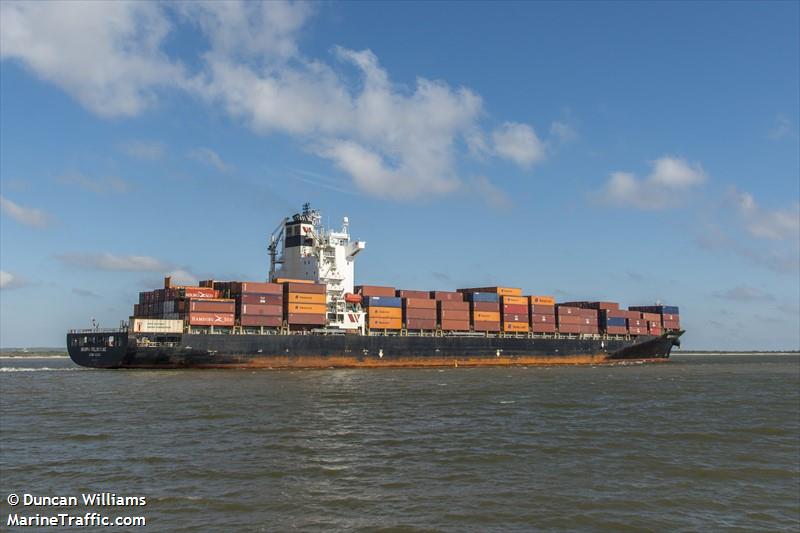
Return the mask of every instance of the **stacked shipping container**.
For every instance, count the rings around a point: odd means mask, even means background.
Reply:
[[[502,328],[504,332],[528,332],[530,328],[529,313],[529,301],[527,297],[519,296],[501,296],[502,312]]]
[[[617,302],[577,301],[556,304],[551,296],[521,296],[521,289],[504,287],[466,288],[454,291],[431,291],[397,290],[393,287],[361,285],[355,287],[357,295],[348,295],[351,303],[361,303],[367,314],[367,327],[372,330],[391,330],[432,331],[438,328],[444,331],[562,333],[571,334],[597,334],[660,335],[663,331],[680,329],[679,309],[673,306],[643,306],[620,309]],[[284,323],[304,327],[322,326],[327,322],[326,285],[303,280],[283,280],[279,283],[202,281],[200,287],[172,287],[167,280],[163,289],[141,292],[138,303],[134,305],[134,317],[160,319],[180,319],[193,326],[206,326],[279,327]]]
[[[437,308],[436,301],[431,299],[427,291],[420,291],[398,290],[395,294],[402,299],[403,321],[407,330],[422,331],[432,331],[437,329]]]
[[[556,327],[555,299],[549,296],[528,296],[529,304],[529,311],[531,330],[534,333],[556,333]]]
[[[487,287],[485,288],[474,288],[458,289],[458,292],[464,293],[468,302],[470,303],[470,313],[472,329],[477,332],[497,332],[502,330],[504,322],[501,319],[501,297],[506,296],[521,296],[521,289],[501,287]],[[513,328],[518,326],[510,326]]]
[[[230,296],[236,300],[236,311],[239,325],[246,327],[268,327],[273,328],[280,327],[283,322],[284,296],[283,287],[276,283],[252,282],[231,282],[229,286]]]
[[[651,322],[656,322],[659,324],[654,324],[648,328],[656,331],[660,330],[680,330],[680,321],[679,308],[675,306],[655,305],[657,306],[642,306],[628,307],[632,311],[637,311],[643,314],[642,318]],[[645,314],[650,315],[650,320],[644,317]],[[656,316],[659,318],[652,318]]]
[[[470,303],[464,301],[464,295],[458,292],[440,291],[431,291],[430,296],[436,303],[438,324],[443,331],[470,331]]]
[[[293,281],[285,281],[283,285],[284,307],[284,317],[289,326],[298,326],[303,327],[322,326],[326,324],[327,307],[326,300],[326,285],[322,284]]]

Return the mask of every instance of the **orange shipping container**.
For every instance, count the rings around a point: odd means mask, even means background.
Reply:
[[[309,284],[314,283],[313,281],[309,280],[298,279],[284,278],[276,278],[275,283],[281,284],[286,283],[296,283]]]
[[[527,322],[505,322],[503,325],[503,331],[508,332],[526,332],[530,329]]]
[[[555,298],[551,296],[529,296],[530,303],[534,305],[540,305],[555,306]]]
[[[369,317],[368,322],[368,327],[371,329],[402,329],[402,323],[401,319],[397,318]]]
[[[505,305],[523,305],[528,306],[528,298],[521,296],[503,296],[502,303]]]
[[[393,307],[378,307],[372,306],[368,308],[368,316],[372,318],[375,317],[396,319],[400,320],[402,317],[402,309]]]
[[[500,321],[500,312],[484,311],[477,311],[473,313],[473,321],[489,322]]]
[[[308,314],[324,314],[328,311],[326,305],[322,304],[289,303],[287,306],[287,313]]]
[[[326,294],[298,293],[288,293],[288,302],[293,303],[321,304],[326,304]]]

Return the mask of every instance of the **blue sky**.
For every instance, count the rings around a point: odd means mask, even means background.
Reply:
[[[796,2],[680,3],[276,3],[4,3],[0,4],[0,171],[2,200],[0,226],[0,344],[4,346],[59,346],[66,328],[86,326],[93,316],[107,326],[127,317],[139,290],[155,287],[166,272],[180,279],[263,279],[267,273],[266,239],[279,220],[309,201],[335,226],[349,215],[353,236],[368,242],[355,268],[358,282],[426,289],[492,284],[520,286],[529,294],[554,294],[559,300],[603,298],[631,305],[660,301],[680,306],[687,333],[684,347],[700,349],[796,349],[800,344],[800,136],[800,11]]]

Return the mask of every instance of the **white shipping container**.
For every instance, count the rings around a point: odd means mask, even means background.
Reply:
[[[183,320],[158,319],[144,318],[130,318],[130,331],[134,333],[179,333],[183,332]]]

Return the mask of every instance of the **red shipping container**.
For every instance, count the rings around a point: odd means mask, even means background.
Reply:
[[[354,287],[355,294],[357,294],[368,297],[394,297],[396,290],[394,287],[378,286],[362,285],[358,285]]]
[[[581,332],[581,326],[578,324],[559,324],[558,329],[559,333],[565,333],[576,334]]]
[[[629,327],[629,333],[632,335],[641,335],[646,334],[647,330],[646,329],[639,326],[635,326],[633,327]]]
[[[579,316],[581,309],[576,307],[563,306],[559,305],[557,307],[557,315],[559,316],[570,315]]]
[[[280,305],[283,305],[284,298],[282,294],[267,294],[245,293],[237,296],[237,302],[244,304]]]
[[[555,324],[551,323],[533,323],[531,326],[531,331],[535,333],[556,333],[556,328]]]
[[[452,300],[452,301],[441,300],[436,302],[439,309],[444,310],[452,310],[469,311],[470,307],[469,302],[459,301]]]
[[[431,319],[435,320],[437,317],[437,313],[435,309],[406,308],[404,315],[406,319]]]
[[[288,324],[293,325],[324,325],[326,322],[326,315],[324,314],[289,313],[287,319]]]
[[[411,330],[435,330],[437,324],[435,319],[406,319],[406,329]]]
[[[468,320],[441,320],[441,329],[447,331],[470,331],[470,324]]]
[[[555,306],[551,305],[531,304],[529,307],[530,314],[551,315],[555,315]]]
[[[253,326],[276,327],[280,327],[282,324],[282,317],[278,316],[250,315],[243,315],[240,319],[240,326]]]
[[[199,312],[190,312],[188,315],[188,321],[190,325],[228,326],[234,326],[234,313],[221,313]]]
[[[235,303],[233,300],[201,300],[189,299],[189,312],[196,312],[227,313],[234,313]]]
[[[536,315],[531,315],[530,320],[532,324],[536,323],[547,324],[551,324],[555,325],[556,319],[554,315],[550,315],[540,314],[542,315],[534,314]]]
[[[326,294],[326,284],[306,283],[287,282],[283,284],[284,288],[284,294],[289,293]]]
[[[515,314],[503,314],[501,316],[502,322],[522,322],[527,324],[529,322],[529,318],[527,314],[523,315]]]
[[[255,282],[233,282],[230,287],[232,293],[240,294],[247,293],[272,294],[283,294],[283,286],[277,283]]]
[[[404,298],[430,300],[430,291],[406,290],[396,290],[395,296]]]
[[[557,322],[559,326],[563,324],[568,325],[582,325],[583,321],[582,317],[573,315],[561,315],[557,317]]]
[[[657,322],[661,320],[661,315],[654,313],[641,312],[641,318],[645,320],[646,321]]]
[[[525,305],[507,304],[503,306],[503,313],[510,314],[519,314],[528,315],[528,306]]]
[[[608,326],[605,331],[609,334],[621,334],[623,335],[627,333],[627,329],[625,327],[619,326]]]
[[[412,308],[425,309],[436,310],[436,301],[430,299],[408,298],[404,298],[402,302],[403,307]]]
[[[470,309],[473,311],[478,311],[499,312],[499,303],[489,302],[470,302]]]
[[[500,322],[476,321],[473,327],[474,331],[496,332],[500,331],[501,326]]]
[[[247,315],[279,316],[282,316],[283,311],[283,307],[279,305],[249,304],[242,304],[240,307],[240,313],[242,316]]]
[[[436,300],[447,301],[452,301],[463,302],[464,298],[462,293],[451,291],[430,291],[430,297]]]
[[[442,321],[453,320],[460,320],[469,321],[470,317],[470,313],[469,310],[454,310],[442,309],[439,314]]]
[[[201,287],[182,287],[183,292],[186,298],[203,299],[215,299],[220,297],[218,290]],[[161,295],[158,299],[163,299],[163,290],[161,290]]]

